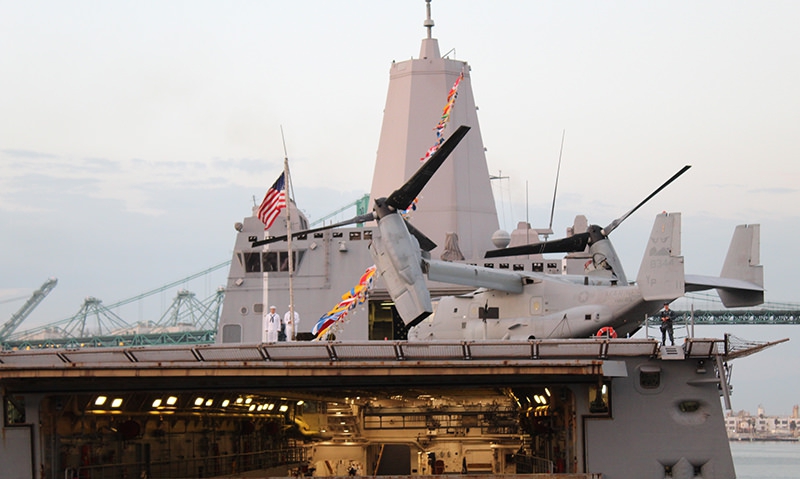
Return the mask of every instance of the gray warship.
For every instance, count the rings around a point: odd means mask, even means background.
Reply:
[[[440,298],[453,297],[466,304],[454,324],[466,332],[459,338],[419,334],[429,316],[409,328],[383,275],[377,275],[367,294],[319,336],[309,332],[375,262],[368,245],[383,235],[375,220],[352,227],[307,232],[308,220],[290,199],[285,216],[266,232],[255,211],[235,226],[236,239],[216,344],[0,351],[0,378],[4,399],[3,439],[0,445],[0,468],[8,478],[375,476],[435,476],[444,475],[594,478],[735,478],[723,413],[730,400],[729,361],[755,352],[770,344],[737,347],[725,339],[687,338],[674,347],[656,341],[584,333],[601,329],[603,313],[581,309],[564,314],[556,334],[492,335],[504,313],[491,308],[487,294],[505,298],[511,293],[440,280],[425,280],[433,308],[443,308]],[[469,64],[440,56],[429,4],[419,58],[393,63],[370,200],[388,195],[419,168],[421,158],[436,140],[430,133],[440,119],[447,92],[459,81],[458,99],[449,114],[451,125],[467,125],[471,130],[427,184],[409,221],[435,243],[425,252],[425,265],[435,265],[431,258],[445,259],[459,272],[490,268],[502,273],[489,278],[502,288],[510,278],[565,277],[578,270],[586,287],[602,288],[604,297],[614,297],[627,282],[618,266],[587,273],[587,256],[577,252],[556,261],[534,253],[487,261],[486,251],[522,245],[539,234],[525,223],[509,235],[500,233],[470,80]],[[688,277],[678,283],[716,288],[734,304],[757,304],[761,269],[758,265],[758,230],[745,228],[735,236],[722,279]],[[267,342],[264,321],[269,305],[296,311],[302,320],[295,341]],[[661,285],[653,292],[636,292],[647,308],[652,314],[673,291]],[[664,275],[683,274],[678,238],[668,237],[674,243],[666,257]],[[641,327],[639,308],[614,324],[621,337]],[[524,309],[533,317],[555,307],[543,296],[525,301]],[[680,231],[678,213],[657,218],[658,230]],[[293,239],[253,247],[259,240],[288,234]],[[572,232],[579,235],[591,228],[578,218]]]

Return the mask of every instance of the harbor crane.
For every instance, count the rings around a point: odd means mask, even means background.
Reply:
[[[49,278],[40,288],[36,290],[20,309],[14,313],[11,317],[0,329],[0,341],[7,339],[49,293],[57,285],[57,278]]]

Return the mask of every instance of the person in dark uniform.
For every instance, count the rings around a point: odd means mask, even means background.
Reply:
[[[668,302],[664,302],[664,307],[660,314],[661,323],[660,328],[662,335],[662,345],[666,345],[666,337],[668,333],[670,341],[674,347],[673,324],[673,320],[675,315],[674,311],[670,310]]]

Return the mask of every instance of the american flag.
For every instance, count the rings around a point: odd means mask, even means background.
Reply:
[[[285,173],[282,173],[272,186],[268,190],[264,199],[258,210],[258,217],[265,225],[265,229],[269,229],[279,215],[280,211],[286,206],[285,183]]]

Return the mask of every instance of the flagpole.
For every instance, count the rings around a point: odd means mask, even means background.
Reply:
[[[286,208],[287,230],[287,242],[289,269],[289,317],[293,324],[292,333],[296,335],[295,326],[293,281],[294,269],[294,261],[292,247],[291,220],[291,200],[289,187],[290,183],[288,160],[288,156],[283,129],[281,124],[281,133],[284,151],[284,168],[285,182],[284,186],[285,190],[287,207]],[[288,341],[294,338],[287,338]]]

